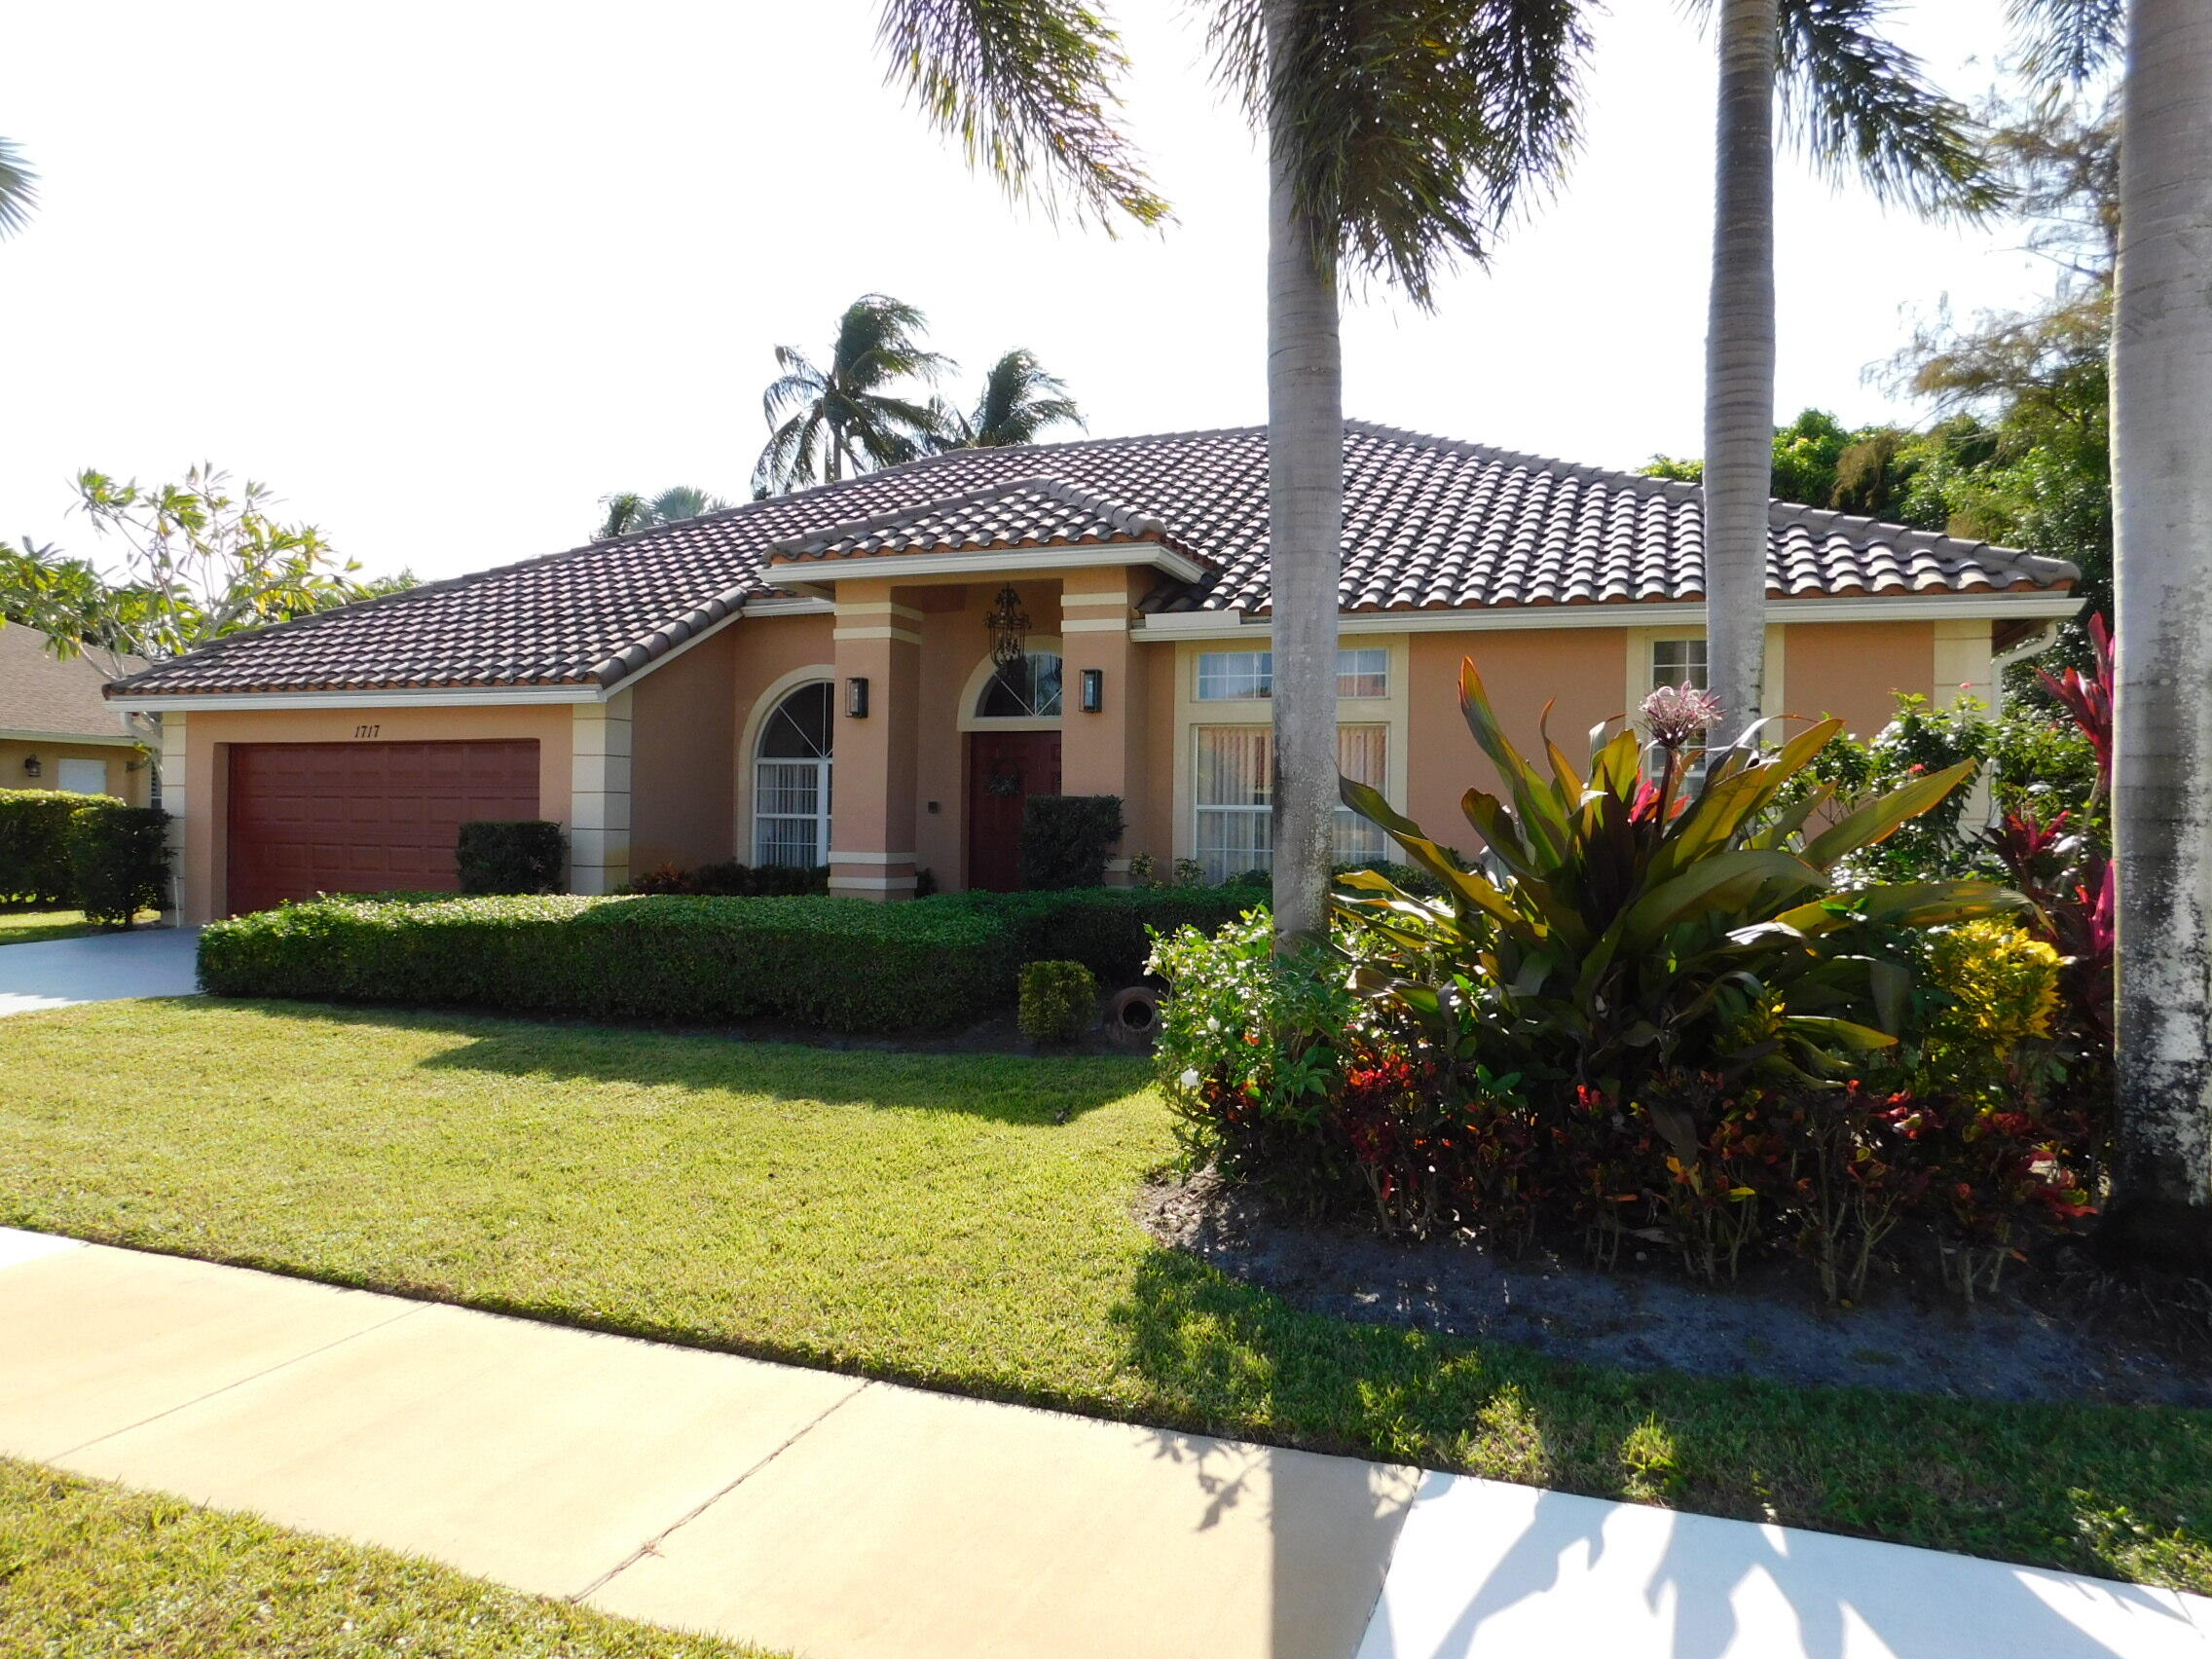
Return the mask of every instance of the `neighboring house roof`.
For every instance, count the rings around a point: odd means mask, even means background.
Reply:
[[[103,676],[92,661],[81,655],[64,661],[49,650],[47,636],[25,625],[0,624],[0,736],[51,741],[129,742],[121,712],[103,701]],[[137,658],[127,659],[128,664],[143,667]]]
[[[1147,611],[1267,611],[1267,433],[1254,427],[957,452],[231,637],[118,684],[119,692],[167,694],[611,684],[826,561],[938,548],[1080,548],[1114,540],[1158,541],[1202,570],[1198,581],[1164,581],[1144,601]],[[1349,613],[1702,600],[1702,516],[1698,487],[1571,464],[1353,422],[1346,424],[1343,607]],[[1938,535],[1777,502],[1769,550],[1769,594],[1781,599],[2062,590],[2079,574],[2072,565]]]

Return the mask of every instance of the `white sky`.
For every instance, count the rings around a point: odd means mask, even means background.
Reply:
[[[1264,416],[1263,180],[1254,144],[1206,86],[1195,13],[1178,0],[1116,0],[1136,68],[1129,116],[1180,218],[1166,233],[1110,240],[1008,207],[883,87],[869,0],[629,0],[622,6],[390,0],[379,6],[77,1],[14,9],[0,64],[0,128],[43,173],[41,211],[0,255],[0,538],[27,535],[96,555],[66,480],[88,464],[153,483],[203,458],[266,482],[369,570],[448,574],[576,544],[608,491],[692,482],[740,499],[764,432],[758,402],[778,342],[825,354],[837,312],[869,289],[916,303],[964,372],[949,387],[964,404],[992,356],[1026,345],[1067,380],[1098,435],[1255,423]],[[1491,270],[1450,279],[1433,317],[1388,298],[1353,306],[1345,329],[1348,411],[1377,421],[1583,461],[1635,466],[1652,452],[1698,453],[1711,159],[1709,50],[1669,0],[1618,0],[1601,27],[1585,151],[1562,198],[1513,232]],[[1935,228],[1826,188],[1786,156],[1780,205],[1782,414],[1817,403],[1859,423],[1893,411],[1860,376],[1947,293],[1958,310],[2017,303],[2051,282],[2011,233]],[[2004,0],[1918,0],[1900,29],[1955,92],[1974,97],[1994,83]]]

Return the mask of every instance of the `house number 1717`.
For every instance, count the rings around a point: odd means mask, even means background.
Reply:
[[[372,739],[378,736],[382,726],[376,724],[361,724],[354,728],[353,736],[357,739]]]

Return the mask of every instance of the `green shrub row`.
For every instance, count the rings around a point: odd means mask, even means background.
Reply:
[[[461,824],[456,852],[459,891],[471,895],[541,895],[559,891],[566,871],[568,843],[559,824],[546,820],[473,821]]]
[[[1113,795],[1034,795],[1027,797],[1019,841],[1019,870],[1024,890],[1049,891],[1102,886],[1110,853],[1124,831],[1122,797]]]
[[[893,1033],[963,1026],[1014,1007],[1021,964],[1040,959],[1080,962],[1109,988],[1140,977],[1152,928],[1215,927],[1250,904],[1248,892],[1098,890],[1052,894],[959,895],[890,904],[838,897],[727,899],[687,897],[331,898],[219,922],[202,934],[199,961],[203,984],[216,994],[476,1008],[513,1013],[589,1014],[704,1023],[769,1017],[836,1033]]]
[[[166,838],[168,815],[157,808],[131,808],[116,797],[55,791],[0,791],[0,902],[82,908],[92,922],[127,926],[138,911],[160,907],[166,897],[168,872]]]
[[[74,906],[76,890],[68,844],[69,821],[78,810],[92,804],[124,805],[115,797],[44,790],[0,790],[0,902],[61,906]]]

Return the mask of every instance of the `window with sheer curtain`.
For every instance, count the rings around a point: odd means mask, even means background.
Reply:
[[[1264,726],[1201,726],[1195,728],[1195,853],[1207,881],[1220,881],[1242,871],[1272,868],[1272,729]],[[1347,724],[1339,727],[1339,767],[1346,776],[1380,789],[1386,779],[1388,727],[1381,724]],[[1340,863],[1361,863],[1386,856],[1388,843],[1379,829],[1340,806],[1335,825],[1336,856]]]

